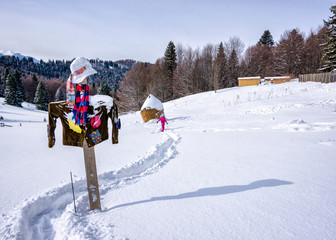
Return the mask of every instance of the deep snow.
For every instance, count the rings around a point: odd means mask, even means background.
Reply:
[[[233,88],[193,95],[163,104],[169,125],[166,131],[161,134],[159,125],[154,121],[143,123],[139,112],[121,116],[122,126],[117,146],[112,144],[110,139],[95,147],[102,206],[103,210],[88,212],[88,202],[82,148],[63,146],[60,121],[56,130],[56,145],[51,149],[47,148],[46,125],[47,113],[33,110],[31,105],[20,108],[4,105],[1,98],[0,111],[4,123],[13,127],[0,127],[1,138],[0,143],[1,158],[0,163],[0,239],[313,239],[336,239],[336,208],[335,204],[336,180],[336,83],[331,84],[290,82],[282,84]],[[74,214],[69,171],[75,173],[75,191],[78,213]]]

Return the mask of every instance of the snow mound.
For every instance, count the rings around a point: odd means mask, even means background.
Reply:
[[[288,123],[277,125],[279,126],[272,128],[275,129],[286,129],[289,131],[294,132],[298,132],[313,131],[311,132],[327,131],[332,130],[336,128],[336,122],[322,122],[308,123],[303,120],[299,118],[300,119],[295,119],[288,122]]]
[[[307,124],[304,120],[300,119],[297,119],[290,121],[290,124],[299,124],[297,125]]]
[[[154,95],[150,94],[145,101],[142,107],[141,106],[141,110],[146,109],[156,109],[160,111],[163,110],[163,105],[159,99],[157,99]]]

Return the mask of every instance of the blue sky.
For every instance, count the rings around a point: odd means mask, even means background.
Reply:
[[[227,0],[188,0],[184,1],[172,0],[168,1],[158,0],[137,1],[133,0],[94,0],[0,0],[0,50],[10,50],[44,60],[55,59],[62,59],[69,60],[79,56],[109,60],[132,59],[139,61],[153,62],[163,56],[169,41],[188,47],[197,48],[203,48],[207,43],[215,44],[228,41],[230,37],[239,37],[244,43],[246,47],[256,44],[265,30],[269,29],[275,41],[279,41],[281,35],[287,30],[298,28],[307,34],[312,30],[316,30],[331,14],[329,8],[335,4],[334,0],[258,0],[254,1],[242,0],[231,1]]]

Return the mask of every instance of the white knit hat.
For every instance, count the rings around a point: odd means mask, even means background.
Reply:
[[[90,63],[86,58],[82,57],[78,57],[71,63],[70,68],[72,76],[72,82],[75,84],[77,84],[81,82],[87,77],[93,74],[97,73],[97,71],[93,69]]]

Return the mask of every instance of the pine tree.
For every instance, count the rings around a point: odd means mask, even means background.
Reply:
[[[4,70],[4,74],[1,76],[0,83],[0,97],[4,97],[5,96],[6,80],[9,73],[8,69],[7,68]]]
[[[274,44],[273,38],[269,30],[265,30],[258,43],[258,44],[262,45],[273,46]]]
[[[37,109],[40,110],[48,111],[48,107],[49,99],[48,92],[45,86],[42,81],[40,81],[37,87],[37,89],[35,95],[34,102],[36,106]]]
[[[101,83],[100,88],[99,86],[98,93],[100,95],[106,95],[111,96],[111,91],[112,89],[108,86],[107,82],[103,82],[105,83]]]
[[[5,102],[10,105],[17,106],[19,106],[18,103],[16,96],[17,90],[17,85],[16,80],[13,74],[11,73],[10,72],[7,76],[6,81],[5,98]]]
[[[174,79],[174,74],[177,67],[177,61],[176,63],[177,58],[176,51],[174,43],[170,41],[166,49],[164,56],[163,68],[164,78],[165,76],[164,83],[165,95],[163,101],[170,100],[172,100],[174,97],[173,83]]]
[[[55,101],[61,101],[65,100],[65,95],[64,90],[60,87],[59,87],[56,92],[55,95]]]
[[[230,85],[226,82],[228,81],[227,74],[227,61],[224,50],[223,43],[221,42],[218,48],[218,49],[215,61],[214,87],[215,91],[221,88],[229,87],[227,86]]]
[[[20,75],[18,71],[17,70],[14,74],[10,73],[11,74],[7,74],[5,88],[6,86],[5,93],[5,99],[6,103],[12,105],[21,107],[21,105],[24,100],[24,88],[23,83],[21,79]]]
[[[238,84],[238,80],[239,62],[238,57],[235,50],[234,49],[231,53],[231,54],[228,61],[228,69],[229,87],[237,86]]]
[[[14,75],[17,87],[16,88],[16,95],[18,106],[21,106],[22,103],[25,99],[24,87],[23,82],[22,82],[20,73],[17,71],[15,71]]]
[[[330,10],[333,14],[333,16],[329,17],[329,21],[324,21],[324,24],[327,29],[326,33],[327,35],[327,41],[323,44],[322,45],[324,54],[322,58],[323,65],[320,71],[325,72],[329,72],[336,69],[336,5],[335,5],[330,8]]]
[[[38,80],[35,74],[33,74],[32,79],[33,82],[38,84]]]

